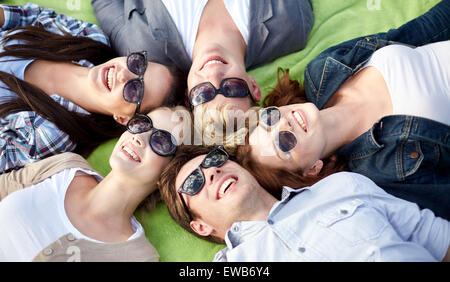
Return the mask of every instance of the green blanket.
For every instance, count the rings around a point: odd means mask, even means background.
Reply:
[[[267,94],[271,87],[275,86],[278,67],[289,68],[291,72],[291,77],[303,82],[303,72],[306,64],[322,51],[329,47],[353,38],[374,33],[386,31],[391,28],[395,28],[412,19],[422,14],[435,5],[440,0],[313,0],[315,19],[315,24],[311,33],[307,47],[303,50],[278,59],[273,62],[253,70],[250,73],[260,85],[263,92],[263,96]],[[155,210],[149,212],[137,211],[136,216],[144,227],[147,237],[159,252],[161,261],[211,261],[215,253],[221,249],[223,245],[212,244],[199,239],[185,231],[172,221],[164,204],[160,203]],[[97,23],[89,0],[34,0],[38,4],[89,22]],[[104,175],[108,173],[110,169],[108,162],[109,156],[117,140],[111,140],[95,150],[88,160],[94,168]],[[0,1],[9,4],[23,4],[28,1]]]

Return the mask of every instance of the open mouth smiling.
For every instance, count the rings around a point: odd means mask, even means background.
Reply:
[[[223,198],[230,189],[231,188],[237,183],[238,179],[237,177],[233,176],[227,176],[229,177],[225,177],[225,178],[222,182],[217,191],[217,199],[219,199]]]

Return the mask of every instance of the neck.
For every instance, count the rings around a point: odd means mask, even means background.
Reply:
[[[90,93],[87,88],[87,77],[90,69],[68,62],[56,62],[37,60],[29,67],[25,73],[25,80],[37,86],[49,95],[56,94],[80,106],[90,112],[95,112],[95,106],[93,109],[92,105],[96,105],[95,101],[91,101],[92,95],[87,95]]]
[[[106,219],[109,221],[114,221],[114,220],[127,222],[129,225],[129,219],[142,201],[148,196],[149,189],[141,185],[130,183],[125,183],[120,176],[116,176],[114,173],[109,173],[94,189],[90,189],[88,196],[88,207],[87,209],[89,213],[99,219]]]
[[[251,213],[244,216],[240,221],[265,221],[269,215],[271,210],[273,206],[278,200],[264,189],[262,186],[259,192],[252,195],[252,200],[248,200],[251,202],[249,206],[250,207],[252,206],[256,208],[251,209]]]
[[[194,46],[193,55],[194,57],[200,46],[216,45],[221,46],[236,56],[240,57],[244,63],[244,61],[247,47],[241,34],[227,10],[222,0],[209,0],[204,9],[201,17]]]
[[[358,103],[350,100],[343,99],[331,107],[320,110],[320,117],[323,124],[325,135],[325,147],[320,157],[325,158],[336,152],[340,148],[355,139],[368,129],[363,129],[362,117],[364,113],[363,107]]]

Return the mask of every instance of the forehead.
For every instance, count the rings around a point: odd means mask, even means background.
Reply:
[[[159,108],[152,111],[148,114],[152,120],[153,123],[156,128],[166,130],[170,132],[178,125],[180,125],[184,124],[185,120],[184,119],[180,119],[180,115],[176,114],[178,113],[168,108]]]
[[[205,153],[204,155],[202,155],[198,156],[184,164],[177,175],[175,185],[177,188],[181,186],[182,182],[186,179],[188,175],[198,167],[202,162],[206,155]]]

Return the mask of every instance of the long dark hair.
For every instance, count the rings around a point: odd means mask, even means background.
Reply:
[[[116,122],[111,116],[94,113],[86,115],[70,111],[56,102],[41,89],[8,73],[0,72],[0,79],[8,89],[17,94],[18,98],[7,102],[0,105],[0,117],[21,111],[33,111],[52,122],[61,130],[68,134],[72,142],[77,144],[75,152],[86,157],[100,144],[112,138],[120,136],[124,132],[124,127]],[[68,62],[86,60],[96,65],[103,63],[117,56],[113,49],[107,45],[87,37],[77,37],[67,33],[61,35],[50,32],[41,27],[33,26],[26,26],[14,29],[2,38],[4,51],[0,53],[0,57],[10,56],[22,59],[37,59],[58,62]],[[17,44],[6,44],[13,40],[19,40]]]

